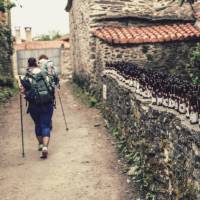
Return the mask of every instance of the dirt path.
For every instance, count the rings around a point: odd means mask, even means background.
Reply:
[[[16,97],[1,110],[0,119],[0,199],[3,200],[127,200],[131,198],[127,191],[126,177],[120,174],[116,151],[109,138],[103,125],[104,123],[97,110],[88,108],[80,103],[72,94],[70,90],[65,88],[61,91],[64,102],[64,106],[67,113],[67,119],[70,130],[67,134],[65,131],[61,110],[59,103],[54,115],[54,127],[48,160],[40,160],[36,141],[33,132],[33,125],[28,115],[24,113],[25,121],[25,142],[26,158],[22,160],[21,156],[19,116],[18,98]],[[93,126],[100,123],[100,127]]]

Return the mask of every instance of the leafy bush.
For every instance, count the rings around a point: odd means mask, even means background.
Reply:
[[[6,87],[2,88],[0,86],[0,103],[4,103],[5,102],[11,97],[18,91],[18,88],[16,84],[15,84],[13,88]]]
[[[189,72],[192,80],[194,84],[200,84],[200,43],[197,43],[197,45],[193,52],[191,53],[190,58],[190,65],[188,69]]]
[[[0,87],[6,87],[4,86],[10,87],[14,87],[14,79],[11,77],[1,76],[0,74]]]
[[[178,0],[179,2],[181,7],[184,3],[194,4],[194,3],[198,1],[196,0]],[[173,0],[176,1],[177,1],[177,0]]]
[[[191,63],[192,67],[196,67],[200,68],[200,43],[197,43],[197,45],[195,49],[192,53],[191,57],[190,61],[191,59]]]

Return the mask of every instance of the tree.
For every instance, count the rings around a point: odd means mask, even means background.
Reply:
[[[185,3],[189,3],[190,5],[194,4],[197,0],[179,0],[181,6]]]
[[[58,31],[51,31],[47,34],[42,34],[35,37],[34,40],[43,41],[49,41],[58,39],[62,37],[62,34]]]
[[[179,0],[180,6],[181,6],[185,3],[189,3],[191,7],[191,8],[193,11],[194,13],[195,11],[193,5],[196,1],[197,3],[197,0]],[[176,1],[178,0],[173,0]]]
[[[2,0],[0,0],[0,11],[5,12],[11,9],[17,5],[13,2]]]

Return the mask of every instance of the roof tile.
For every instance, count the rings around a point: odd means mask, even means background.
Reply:
[[[192,24],[188,23],[187,24],[183,24],[161,25],[157,26],[137,27],[105,27],[99,28],[94,31],[94,35],[99,38],[109,43],[118,44],[129,44],[150,43],[164,42],[175,41],[181,41],[191,39],[195,39],[200,38],[200,30],[195,27]]]

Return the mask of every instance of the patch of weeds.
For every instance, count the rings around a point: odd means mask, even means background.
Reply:
[[[132,148],[134,149],[129,149],[126,139],[122,134],[119,128],[113,127],[107,122],[107,126],[108,130],[112,136],[114,136],[117,142],[117,147],[119,152],[121,156],[125,161],[129,170],[128,169],[127,173],[131,178],[132,181],[138,189],[138,196],[140,192],[140,194],[141,198],[147,200],[155,200],[157,199],[156,192],[156,186],[154,183],[153,175],[152,173],[148,171],[146,164],[145,166],[144,155],[143,145],[142,141],[139,146]]]
[[[89,96],[89,101],[90,107],[96,107],[98,103],[97,98],[96,100],[95,96]]]
[[[6,103],[4,102],[8,101],[9,98],[13,96],[19,91],[18,84],[15,82],[12,83],[13,87],[0,87],[0,103]]]
[[[1,88],[0,95],[0,103],[4,103],[11,97],[17,93],[18,89],[16,88]]]
[[[77,84],[73,83],[72,82],[72,86],[74,95],[81,99],[82,102],[89,107],[96,107],[100,106],[100,103],[94,95],[89,95],[91,94],[87,91],[79,87]]]

